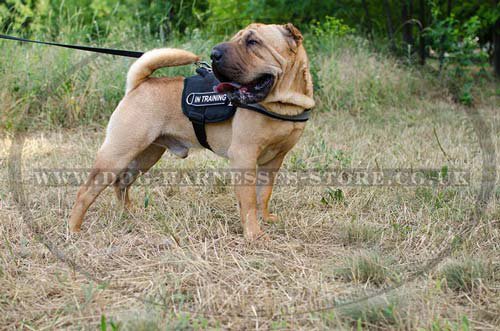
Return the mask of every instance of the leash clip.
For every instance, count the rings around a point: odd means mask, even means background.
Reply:
[[[210,64],[204,61],[198,61],[193,64],[198,68],[202,68],[205,69],[210,72],[212,72],[212,69]]]

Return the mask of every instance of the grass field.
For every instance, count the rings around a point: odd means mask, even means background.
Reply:
[[[29,180],[37,169],[90,168],[96,151],[104,137],[104,125],[124,89],[124,80],[130,60],[101,58],[62,78],[58,77],[83,57],[72,52],[4,44],[7,56],[1,58],[0,106],[4,133],[0,147],[1,176],[4,183],[0,188],[0,329],[97,329],[105,330],[208,329],[313,329],[494,330],[500,325],[500,243],[498,195],[497,189],[480,219],[473,216],[483,167],[483,152],[477,137],[488,131],[475,129],[467,110],[457,105],[442,85],[383,54],[372,51],[360,40],[335,40],[310,54],[320,88],[316,94],[318,105],[302,139],[285,160],[284,171],[311,169],[434,169],[444,177],[457,168],[471,173],[470,186],[276,186],[271,209],[279,215],[279,223],[263,225],[271,239],[250,244],[243,239],[235,198],[229,185],[167,187],[153,177],[150,184],[132,188],[136,208],[130,212],[120,209],[111,189],[106,190],[91,207],[80,235],[69,237],[66,221],[78,187],[34,185]],[[498,85],[485,81],[474,107],[492,132],[493,148],[499,145]],[[228,162],[201,150],[182,161],[167,153],[154,169],[210,169],[226,168]],[[196,38],[178,45],[205,54],[214,41]],[[20,154],[23,178],[9,177],[13,159]],[[21,184],[12,184],[12,180],[26,180],[24,205],[15,202]],[[359,298],[393,286],[397,288],[367,300],[347,304]],[[423,272],[419,271],[445,249],[445,257]],[[471,232],[460,233],[473,219],[478,222]],[[160,74],[188,73],[192,68],[169,70]],[[39,93],[56,80],[48,95]],[[135,48],[158,46],[153,40]],[[16,136],[15,128],[27,129]]]

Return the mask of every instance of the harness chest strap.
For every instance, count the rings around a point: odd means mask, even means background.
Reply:
[[[192,113],[193,117],[189,117],[190,120],[193,126],[194,131],[199,142],[203,147],[213,151],[208,142],[206,133],[205,124],[203,116],[196,118],[194,117],[197,117],[198,113]]]

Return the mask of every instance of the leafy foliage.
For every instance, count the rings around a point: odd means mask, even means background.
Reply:
[[[466,105],[471,105],[473,101],[472,90],[473,83],[472,74],[472,69],[475,64],[483,69],[488,61],[488,57],[485,51],[480,47],[478,33],[481,26],[480,20],[478,16],[473,16],[464,22],[460,22],[453,13],[448,17],[441,17],[441,13],[438,7],[434,6],[432,10],[433,23],[425,33],[431,48],[438,53],[439,65],[439,73],[442,78],[445,73],[450,76],[448,78],[452,84],[452,90],[455,94],[460,102]]]
[[[355,30],[342,22],[344,20],[329,16],[326,16],[324,21],[320,22],[316,20],[313,21],[310,28],[313,34],[318,37],[342,37],[349,33],[353,33]]]
[[[0,26],[2,30],[20,32],[26,34],[59,36],[61,34],[67,35],[64,30],[70,22],[74,24],[76,17],[79,32],[76,37],[92,40],[105,38],[116,31],[140,26],[147,32],[158,36],[171,34],[175,31],[183,32],[188,28],[200,26],[202,17],[198,13],[206,11],[208,7],[205,1],[188,3],[188,1],[178,0],[164,2],[160,1],[110,0],[7,0],[4,4],[0,4]]]

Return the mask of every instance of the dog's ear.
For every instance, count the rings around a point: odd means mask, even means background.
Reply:
[[[283,27],[286,31],[287,35],[293,42],[296,47],[300,46],[302,44],[303,38],[303,37],[300,31],[291,23],[286,23],[288,24],[283,25]]]

